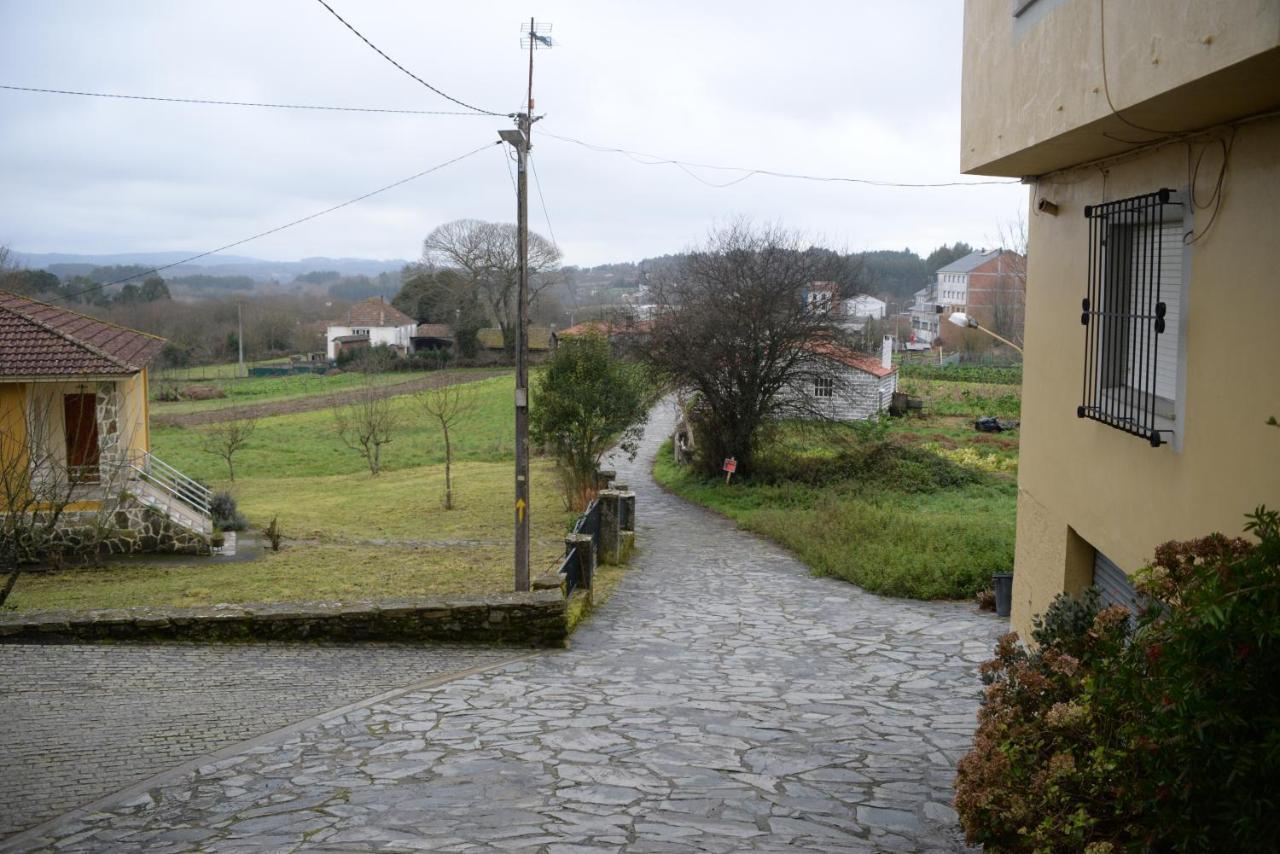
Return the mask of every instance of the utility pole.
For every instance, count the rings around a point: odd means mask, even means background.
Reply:
[[[540,25],[531,17],[520,44],[529,50],[529,67],[526,111],[516,115],[516,129],[499,132],[500,138],[513,146],[517,154],[517,221],[519,264],[515,353],[516,365],[515,412],[515,574],[515,591],[530,590],[530,524],[531,504],[529,470],[528,320],[529,298],[528,229],[528,155],[531,147],[534,101],[532,92],[534,52],[538,47],[551,47],[550,25]]]
[[[237,332],[238,355],[238,361],[239,365],[238,376],[248,376],[245,370],[244,359],[243,328],[242,313],[242,303],[237,302],[238,334]]]

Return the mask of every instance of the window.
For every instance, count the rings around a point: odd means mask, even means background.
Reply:
[[[1178,379],[1183,271],[1183,206],[1173,191],[1165,189],[1155,193],[1084,208],[1090,230],[1088,291],[1082,302],[1081,322],[1085,327],[1086,343],[1082,403],[1077,410],[1078,417],[1089,418],[1147,439],[1154,448],[1166,443],[1174,433]]]
[[[833,396],[834,386],[834,378],[829,376],[824,377],[818,377],[814,378],[814,388],[813,393],[815,397],[825,398],[829,398]]]
[[[352,335],[368,337],[370,332],[369,328],[352,328]]]

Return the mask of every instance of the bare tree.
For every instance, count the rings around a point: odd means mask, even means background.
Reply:
[[[660,374],[699,394],[694,417],[701,461],[708,467],[718,466],[722,457],[736,457],[740,473],[750,472],[759,428],[771,417],[790,414],[820,414],[812,397],[791,393],[795,389],[832,376],[823,350],[836,346],[841,334],[837,316],[839,298],[856,292],[860,269],[845,256],[808,245],[800,236],[776,226],[759,228],[743,221],[712,232],[706,245],[686,256],[677,267],[650,285],[657,312],[643,352]],[[814,282],[835,283],[823,299],[812,299]]]
[[[1020,215],[1015,222],[1000,225],[998,229],[998,245],[1002,251],[997,278],[989,297],[991,308],[991,323],[994,332],[1020,345],[1023,341],[1025,318],[1025,306],[1027,275],[1027,224],[1025,218]]]
[[[364,457],[372,475],[376,476],[380,473],[382,447],[390,443],[399,426],[399,417],[386,390],[378,385],[373,377],[366,375],[362,383],[346,401],[335,399],[331,404],[337,436],[348,447],[361,453]]]
[[[84,464],[73,465],[68,459],[59,394],[24,390],[0,396],[0,571],[5,579],[0,585],[0,605],[10,596],[24,565],[49,557],[56,547],[58,531],[67,524],[76,528],[77,551],[95,556],[103,539],[114,530],[108,523],[125,498],[129,469],[127,437],[116,435],[112,450],[104,452],[98,446],[83,449]],[[70,508],[76,504],[93,509],[75,509],[75,519],[70,519]]]
[[[518,233],[515,225],[464,219],[450,222],[436,228],[425,238],[422,264],[460,269],[467,275],[481,300],[502,332],[504,347],[509,351],[513,350],[515,341],[516,302],[520,265]],[[549,274],[557,268],[561,257],[559,250],[541,235],[530,232],[528,250],[531,300],[554,281]]]
[[[200,443],[201,450],[218,457],[226,463],[230,480],[234,482],[235,478],[233,460],[235,454],[247,447],[257,426],[257,419],[243,413],[237,413],[236,417],[229,420],[218,422],[205,428],[202,432]]]
[[[447,383],[426,388],[416,395],[417,402],[423,414],[438,423],[442,432],[445,449],[445,493],[444,504],[446,511],[454,508],[452,485],[452,448],[450,430],[475,409],[476,401],[473,389],[463,383]]]

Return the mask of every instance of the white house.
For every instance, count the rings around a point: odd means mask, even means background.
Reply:
[[[844,308],[846,316],[857,319],[884,319],[887,307],[885,301],[868,295],[859,295],[844,301]]]
[[[331,322],[326,328],[327,356],[332,361],[344,350],[383,345],[390,346],[403,355],[411,351],[413,337],[417,328],[416,321],[385,301],[382,297],[374,297],[351,306],[343,320]]]
[[[819,358],[803,380],[796,380],[787,394],[800,413],[845,421],[869,419],[888,409],[897,386],[898,370],[892,366],[893,336],[884,336],[880,359],[833,343],[815,343],[807,348]]]
[[[913,296],[913,303],[909,311],[912,330],[912,338],[906,342],[906,349],[928,349],[940,333],[937,283],[935,282],[915,292]]]

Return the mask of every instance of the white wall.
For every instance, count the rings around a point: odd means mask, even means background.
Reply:
[[[336,359],[337,355],[335,342],[336,338],[355,334],[354,329],[368,330],[370,346],[385,345],[404,348],[407,353],[411,348],[411,339],[416,329],[416,324],[410,324],[397,327],[387,326],[379,327],[375,326],[363,327],[341,326],[329,326],[326,333],[327,343],[327,359]]]
[[[812,409],[831,419],[843,421],[866,420],[887,409],[897,386],[897,371],[883,378],[836,362],[830,362],[831,374],[835,381],[832,396],[819,398],[814,395],[814,381],[810,379],[796,383],[784,393],[786,399],[802,404],[802,408]]]

